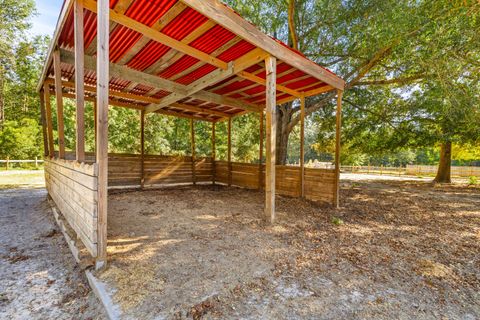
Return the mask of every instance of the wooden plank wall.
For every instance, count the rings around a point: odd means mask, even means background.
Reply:
[[[193,183],[192,162],[191,157],[187,156],[175,156],[145,155],[145,185],[177,184],[182,183]],[[141,154],[109,154],[108,179],[110,187],[126,186],[139,186],[141,183]],[[195,163],[196,182],[212,182],[213,176],[213,169],[211,157],[203,158],[197,157]],[[86,154],[87,161],[93,163],[95,156],[91,153]],[[67,153],[67,159],[75,159],[75,155],[71,153]]]
[[[305,168],[305,198],[309,200],[332,203],[335,190],[335,172],[331,169],[325,169]],[[301,193],[300,168],[291,166],[276,166],[276,194],[284,195],[294,197],[300,197]],[[259,164],[254,164],[240,163],[232,162],[232,185],[252,189],[259,189],[259,176],[265,177],[265,166],[262,166],[262,175],[259,174]],[[228,161],[215,161],[216,175],[216,181],[227,184],[228,182]],[[262,181],[262,188],[264,188],[264,181]]]
[[[96,164],[80,164],[74,161],[47,158],[45,161],[45,177],[47,190],[60,211],[70,226],[77,234],[93,257],[97,257],[97,200],[98,172]]]
[[[145,155],[144,171],[145,173],[145,185],[177,184],[182,183],[193,183],[192,158],[187,156],[171,156]],[[109,154],[109,186],[133,186],[140,185],[141,179],[141,155],[131,154]],[[210,158],[197,158],[195,162],[196,182],[211,182],[213,178],[212,171],[212,162]]]

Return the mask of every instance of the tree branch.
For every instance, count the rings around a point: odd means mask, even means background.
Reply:
[[[390,79],[377,80],[359,81],[354,84],[355,86],[366,85],[380,85],[397,84],[401,85],[409,83],[418,80],[423,79],[427,77],[427,74],[423,73],[422,73],[407,77],[396,78]]]

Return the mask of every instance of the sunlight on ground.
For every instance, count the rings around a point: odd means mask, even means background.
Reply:
[[[44,174],[44,170],[13,170],[9,171],[0,171],[0,189],[12,188],[19,186],[27,186],[42,187],[45,185]]]

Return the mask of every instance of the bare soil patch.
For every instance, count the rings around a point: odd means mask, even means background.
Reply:
[[[57,229],[52,213],[46,199],[47,194],[45,189],[14,189],[0,190],[0,319],[105,319],[101,304],[90,290],[83,271],[75,263],[62,235]]]
[[[342,185],[342,208],[338,210],[297,199],[277,197],[278,224],[271,226],[264,224],[261,218],[263,210],[263,193],[233,188],[205,186],[177,188],[138,192],[117,192],[110,195],[109,214],[109,269],[98,276],[115,289],[114,298],[128,318],[259,319],[393,319],[480,319],[480,189],[463,186],[436,186],[420,181],[377,181],[373,182],[345,181]]]

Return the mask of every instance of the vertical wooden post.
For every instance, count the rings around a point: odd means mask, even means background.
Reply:
[[[141,128],[141,182],[141,189],[145,188],[144,187],[145,181],[145,110],[141,110],[140,114]]]
[[[96,99],[93,103],[94,122],[94,136],[95,140],[94,147],[95,154],[98,149],[97,144],[96,146],[97,138],[97,129],[98,131],[97,122],[97,102]]]
[[[265,211],[265,218],[274,224],[275,218],[275,183],[276,173],[275,175],[276,165],[276,58],[271,56],[266,58],[265,62],[266,68],[266,147],[266,171],[265,192],[266,196]]]
[[[264,129],[264,125],[263,112],[262,110],[259,114],[260,127],[259,148],[259,169],[258,167],[259,172],[258,181],[258,186],[259,190],[262,190],[263,186],[263,175],[262,171],[263,161],[263,149]]]
[[[47,133],[49,156],[51,158],[55,157],[55,154],[53,138],[53,125],[52,114],[51,105],[50,90],[49,85],[45,84],[44,86],[45,104],[46,110],[47,132]]]
[[[53,52],[54,67],[55,83],[55,87],[57,110],[57,123],[59,151],[59,158],[64,160],[65,156],[65,152],[64,129],[63,98],[62,91],[61,68],[60,53],[58,49]]]
[[[85,110],[84,83],[84,22],[83,1],[76,0],[74,4],[74,38],[75,46],[74,44],[75,52],[75,82],[76,104],[76,160],[79,162],[85,162],[85,122],[84,118]]]
[[[40,102],[41,119],[44,148],[44,156],[48,156],[49,155],[48,144],[47,127],[46,118],[45,103],[45,99],[44,90],[41,90],[39,94]]]
[[[232,118],[229,118],[228,123],[228,148],[227,152],[228,170],[228,186],[231,186],[232,182],[232,166],[231,161],[232,155],[231,140],[232,122]]]
[[[9,156],[7,156],[6,161],[6,166],[5,168],[8,172],[9,168]]]
[[[216,182],[216,163],[215,165],[216,157],[216,122],[212,122],[212,182],[214,186]]]
[[[195,134],[195,130],[194,125],[195,123],[193,117],[191,120],[190,118],[191,138],[191,152],[192,158],[191,156],[192,166],[192,179],[193,185],[196,185],[196,157]]]
[[[36,155],[35,160],[35,168],[38,169],[38,158]]]
[[[300,118],[301,122],[300,137],[300,196],[303,198],[305,195],[305,170],[304,166],[305,156],[305,146],[304,148],[305,138],[305,97],[302,96],[300,100],[301,104],[301,111]]]
[[[336,138],[335,161],[335,179],[334,204],[333,204],[336,208],[340,207],[339,199],[340,187],[340,163],[341,141],[341,125],[342,117],[341,119],[342,113],[342,101],[343,91],[337,89],[337,98],[336,121]]]
[[[99,269],[106,267],[107,255],[107,221],[108,199],[108,124],[109,82],[109,0],[98,0],[97,3],[97,97],[97,141],[96,160],[98,168],[98,191],[97,250],[96,268]]]

